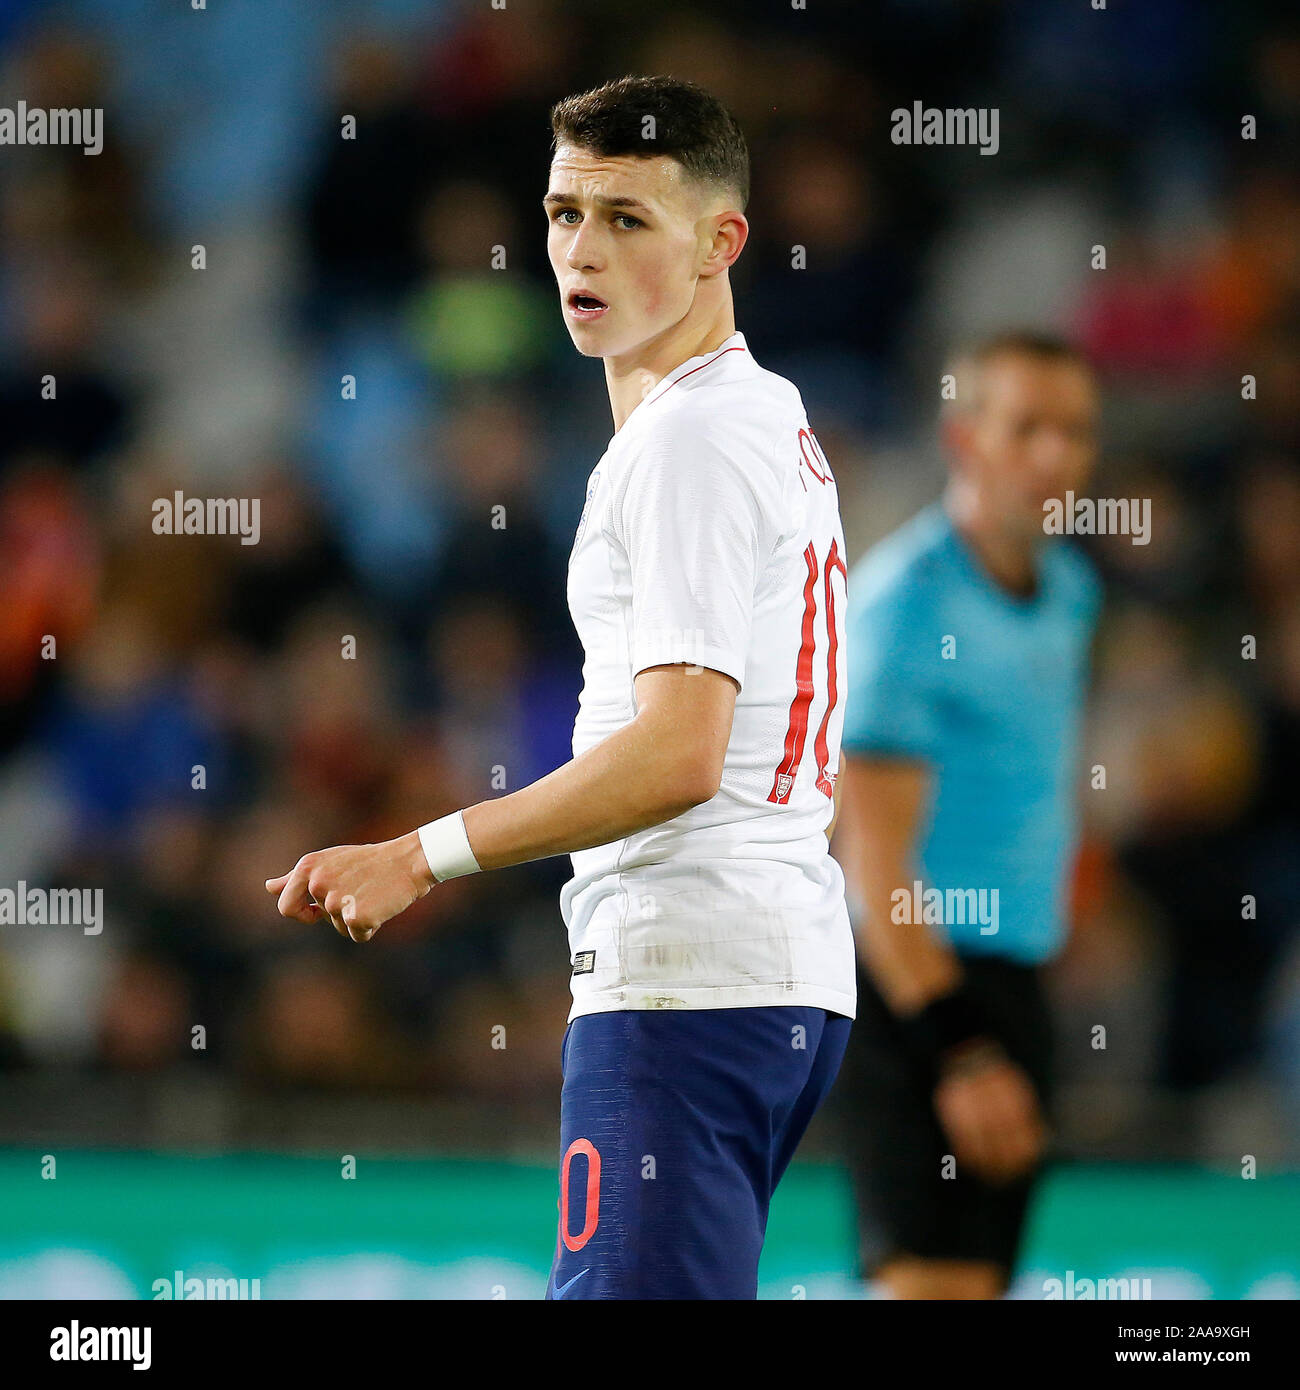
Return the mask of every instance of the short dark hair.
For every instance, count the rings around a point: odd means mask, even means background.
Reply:
[[[737,195],[742,211],[749,199],[749,158],[746,143],[737,121],[721,102],[697,84],[667,76],[625,76],[583,93],[569,96],[555,104],[550,113],[554,149],[564,142],[602,157],[666,155],[676,160],[694,181],[724,187]],[[647,135],[645,117],[653,117],[653,137]]]
[[[957,391],[956,399],[944,402],[949,410],[966,410],[978,403],[979,389],[983,372],[992,362],[1005,357],[1021,358],[1044,363],[1071,365],[1091,374],[1092,365],[1084,352],[1062,336],[1041,330],[1024,328],[1006,328],[971,342],[951,356],[944,371],[955,379]]]

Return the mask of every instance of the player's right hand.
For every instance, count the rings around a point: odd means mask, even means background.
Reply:
[[[996,1048],[976,1062],[962,1064],[941,1075],[934,1092],[934,1109],[952,1145],[959,1167],[967,1163],[979,1176],[992,1183],[1005,1183],[1029,1172],[1040,1159],[1046,1146],[1048,1134],[1034,1088],[1023,1069]]]

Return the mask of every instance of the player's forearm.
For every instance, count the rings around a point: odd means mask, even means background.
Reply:
[[[708,758],[677,730],[665,727],[663,720],[639,714],[628,725],[551,773],[519,791],[466,808],[463,823],[474,855],[481,869],[498,868],[601,845],[669,820],[712,796],[718,787]]]

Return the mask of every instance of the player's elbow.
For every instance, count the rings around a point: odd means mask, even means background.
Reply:
[[[661,776],[657,779],[658,793],[655,806],[659,821],[672,819],[712,799],[720,789],[722,768],[720,761],[694,750],[682,750],[681,755],[672,759],[661,770]]]
[[[702,775],[692,793],[691,805],[694,806],[703,804],[713,799],[718,793],[721,783],[720,775]]]
[[[723,770],[724,756],[718,756],[712,748],[692,750],[691,754],[684,761],[680,775],[680,780],[688,803],[686,809],[702,804],[712,799],[720,789]]]

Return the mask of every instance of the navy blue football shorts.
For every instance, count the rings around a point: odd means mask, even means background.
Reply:
[[[838,1071],[851,1020],[820,1008],[786,1005],[703,1010],[621,1011],[583,1015],[569,1023],[563,1042],[559,1217],[556,1254],[546,1295],[548,1299],[754,1299],[771,1195]]]

